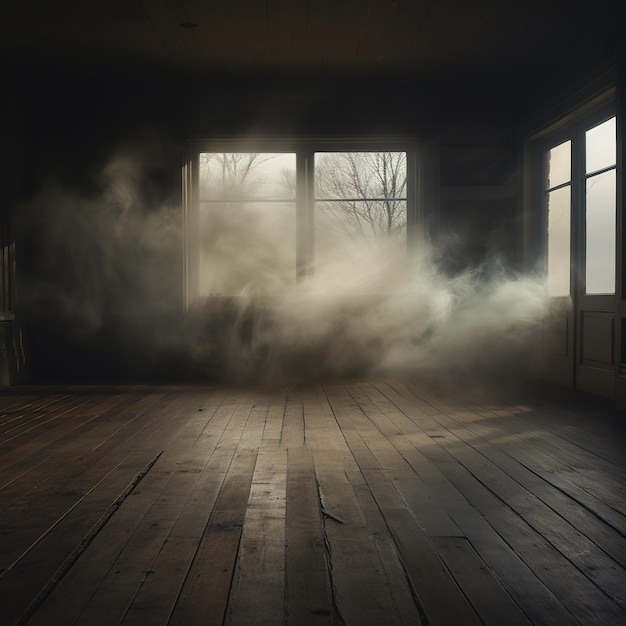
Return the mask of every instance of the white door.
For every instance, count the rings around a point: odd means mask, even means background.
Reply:
[[[545,174],[543,191],[546,221],[548,291],[552,301],[552,315],[544,337],[544,351],[548,359],[550,376],[554,381],[611,398],[615,395],[616,366],[617,302],[616,289],[617,265],[616,244],[617,240],[616,165],[616,118],[606,112],[570,127],[544,146]]]

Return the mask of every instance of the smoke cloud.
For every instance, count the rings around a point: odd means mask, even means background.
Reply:
[[[543,281],[530,276],[510,275],[496,259],[452,277],[444,275],[430,260],[432,255],[426,250],[409,261],[399,247],[381,245],[351,250],[342,261],[318,268],[315,274],[259,307],[258,301],[242,297],[235,301],[241,319],[252,319],[253,331],[247,334],[239,349],[229,353],[230,369],[243,372],[252,364],[267,380],[364,375],[418,375],[451,382],[457,380],[483,385],[508,383],[533,374],[541,327],[548,309]]]
[[[96,193],[79,195],[52,183],[19,210],[19,302],[32,327],[34,360],[38,350],[50,349],[51,328],[80,355],[82,371],[98,360],[110,359],[109,370],[136,378],[195,379],[289,384],[330,377],[398,375],[421,376],[442,380],[500,384],[533,373],[538,334],[549,307],[543,278],[515,273],[493,258],[451,276],[436,261],[454,253],[454,249],[420,249],[409,254],[395,242],[347,242],[339,254],[318,263],[312,276],[295,282],[295,268],[268,262],[268,240],[276,251],[276,235],[250,237],[250,222],[243,220],[245,250],[229,222],[228,238],[223,239],[216,273],[238,276],[256,267],[253,280],[232,297],[215,297],[198,301],[186,315],[182,311],[182,218],[178,187],[162,182],[172,175],[160,158],[163,151],[144,146],[116,154],[95,177]],[[291,253],[273,257],[293,260]],[[45,349],[41,345],[43,334],[47,337]]]

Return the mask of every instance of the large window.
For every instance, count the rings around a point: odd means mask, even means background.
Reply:
[[[566,139],[557,140],[549,144],[545,151],[545,174],[544,199],[547,216],[547,277],[548,291],[551,296],[566,296],[570,294],[572,277],[579,293],[587,295],[611,295],[615,293],[616,266],[616,118],[611,117],[599,123],[595,122],[573,126]],[[572,233],[572,223],[581,225]]]
[[[197,292],[199,296],[225,295],[230,297],[251,289],[271,289],[268,278],[280,285],[286,285],[295,280],[296,191],[295,186],[296,156],[292,153],[214,153],[204,152],[199,154],[199,201],[197,221],[198,267],[198,279]]]
[[[223,145],[209,144],[195,146],[183,172],[187,254],[185,261],[188,305],[196,298],[239,295],[272,296],[293,286],[299,278],[327,269],[334,263],[348,259],[358,262],[358,256],[365,248],[388,244],[406,249],[408,225],[416,222],[415,156],[407,146],[389,145],[310,144],[283,146],[274,144],[255,146],[255,151],[245,150],[245,146],[235,143]]]
[[[565,296],[570,294],[570,255],[571,219],[571,141],[569,140],[547,150],[546,177],[547,235],[548,293],[552,296]]]
[[[616,118],[612,118],[585,131],[585,196],[586,204],[585,277],[585,294],[611,294],[615,293],[616,231]]]
[[[382,240],[392,239],[402,244],[406,241],[407,211],[407,175],[406,152],[320,152],[315,155],[315,260],[318,265],[335,262],[337,256],[345,254],[346,248],[352,246],[375,245]]]

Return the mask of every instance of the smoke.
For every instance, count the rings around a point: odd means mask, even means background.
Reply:
[[[120,154],[110,161],[96,177],[97,193],[80,195],[65,189],[55,182],[48,182],[38,196],[18,209],[17,229],[22,251],[19,260],[19,304],[27,310],[50,314],[70,322],[77,335],[97,331],[109,316],[116,315],[128,318],[146,313],[159,311],[169,307],[169,297],[176,286],[172,266],[175,252],[180,246],[180,207],[172,202],[151,205],[149,176],[154,176],[151,164],[140,160],[131,154]]]
[[[20,250],[19,302],[33,326],[33,356],[53,361],[69,343],[80,357],[82,370],[105,371],[92,365],[109,358],[108,370],[137,378],[212,379],[288,384],[330,377],[398,375],[423,376],[442,380],[500,384],[533,372],[539,330],[548,310],[544,281],[536,276],[515,274],[495,257],[450,276],[438,260],[454,253],[454,249],[421,249],[410,254],[396,241],[346,241],[339,254],[319,259],[311,276],[295,281],[294,254],[279,247],[293,245],[264,227],[250,234],[252,220],[228,221],[227,232],[210,231],[213,249],[220,250],[203,274],[209,281],[213,272],[226,282],[233,276],[241,287],[233,297],[215,297],[196,302],[189,313],[182,314],[182,221],[178,187],[171,179],[171,163],[162,164],[163,151],[145,145],[116,154],[94,178],[96,189],[93,194],[77,194],[52,183],[19,210]],[[59,334],[57,347],[50,343],[50,328]]]
[[[239,320],[247,319],[253,327],[241,342],[241,349],[230,351],[229,369],[241,374],[251,367],[267,380],[305,380],[322,377],[384,375],[422,376],[447,381],[461,380],[481,385],[501,385],[533,374],[542,324],[548,310],[543,281],[531,276],[511,275],[496,259],[452,277],[447,276],[431,261],[432,256],[426,249],[411,259],[396,245],[381,244],[348,251],[340,261],[318,268],[315,274],[280,295],[263,303],[243,297],[236,300]]]

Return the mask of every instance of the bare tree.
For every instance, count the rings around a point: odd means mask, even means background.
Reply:
[[[274,283],[281,283],[284,275],[295,277],[295,240],[288,234],[294,229],[295,211],[290,207],[295,201],[281,196],[281,186],[276,183],[278,164],[272,163],[265,167],[265,163],[276,158],[278,154],[262,153],[214,153],[200,153],[200,193],[197,229],[199,264],[198,268],[199,291],[200,295],[233,295],[252,290],[262,293],[275,289]]]
[[[406,156],[404,152],[339,152],[337,153],[320,153],[316,159],[316,219],[326,227],[352,237],[359,235],[366,237],[390,236],[403,231],[406,225]]]
[[[206,193],[222,200],[241,200],[252,197],[264,181],[258,174],[258,170],[261,165],[272,158],[272,155],[260,153],[200,153],[200,186]]]

